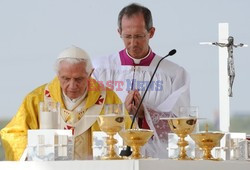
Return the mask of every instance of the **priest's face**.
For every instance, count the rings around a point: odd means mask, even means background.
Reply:
[[[121,29],[117,29],[120,35],[124,42],[125,47],[131,57],[138,59],[145,57],[148,54],[149,50],[149,39],[153,37],[155,30],[154,26],[148,31],[145,26],[145,23],[144,18],[142,14],[136,14],[129,17],[125,15],[123,17],[121,21]]]
[[[75,99],[83,95],[85,91],[87,88],[88,79],[89,77],[86,71],[86,66],[85,62],[81,62],[74,64],[70,63],[66,61],[61,61],[60,65],[59,66],[58,76],[60,83],[62,89],[65,94],[71,99]]]

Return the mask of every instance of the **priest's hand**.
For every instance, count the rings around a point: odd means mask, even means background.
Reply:
[[[133,90],[135,91],[130,91],[127,96],[125,100],[125,106],[127,110],[129,113],[130,114],[135,114],[141,100],[141,96],[138,91],[139,90]],[[142,104],[138,112],[138,117],[140,118],[144,118],[144,109]]]

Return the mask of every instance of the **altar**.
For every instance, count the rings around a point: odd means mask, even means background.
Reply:
[[[217,170],[237,170],[235,169],[244,170],[250,170],[250,162],[246,161],[179,161],[167,159],[143,159],[141,160],[95,160],[73,161],[14,161],[16,162],[8,161],[4,161],[0,162],[1,170],[21,170],[19,169],[32,170],[64,170],[84,169],[91,170],[101,170],[105,169],[112,170],[164,170],[170,169],[175,170]]]

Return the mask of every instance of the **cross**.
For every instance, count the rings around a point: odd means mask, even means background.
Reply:
[[[199,44],[217,45],[215,46],[222,47],[222,48],[219,48],[219,100],[220,130],[224,132],[229,132],[230,122],[230,108],[229,97],[232,97],[232,90],[235,74],[234,62],[233,57],[233,48],[242,47],[246,47],[248,46],[241,43],[237,45],[234,44],[234,38],[231,36],[229,36],[229,32],[228,23],[219,23],[219,41],[214,43],[208,42],[202,42]]]
[[[210,43],[212,42],[203,42],[199,44],[202,44],[215,45],[222,48],[219,48],[219,124],[220,122],[219,127],[220,131],[225,132],[229,132],[230,128],[230,106],[229,97],[232,97],[232,88],[235,75],[233,56],[233,48],[242,47],[246,47],[248,46],[241,43],[237,45],[234,44],[234,40],[232,36],[229,36],[229,32],[228,23],[219,23],[219,38],[218,42]],[[226,151],[221,153],[222,158],[226,160],[230,158],[230,151]],[[224,137],[221,141],[221,147],[225,147],[227,145],[226,142],[226,137]],[[228,48],[223,48],[223,47],[227,47]]]

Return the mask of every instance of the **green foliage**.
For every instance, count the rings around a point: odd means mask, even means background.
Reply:
[[[1,140],[0,142],[0,161],[4,160],[4,151],[1,145]],[[6,126],[6,124],[10,121],[8,120],[3,120],[5,121],[0,121],[0,129],[1,129]]]
[[[244,114],[240,114],[242,115],[233,116],[231,117],[230,124],[230,132],[238,132],[250,134],[250,115]],[[200,127],[200,131],[205,131],[205,124],[207,123],[208,125],[208,130],[211,131],[218,131],[219,129],[219,124],[215,124],[214,122],[203,122],[201,120],[200,124],[199,129]]]
[[[230,127],[230,131],[233,132],[244,132],[248,134],[250,134],[250,115],[236,115],[238,116],[234,116],[231,118]]]

